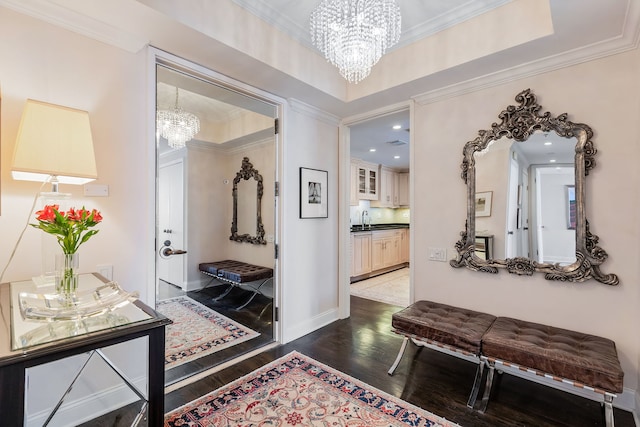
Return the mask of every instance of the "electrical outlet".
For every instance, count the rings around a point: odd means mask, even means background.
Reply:
[[[429,260],[433,261],[437,261],[446,262],[446,249],[444,248],[429,248]]]
[[[113,280],[113,266],[111,265],[97,265],[96,268],[97,272],[107,279],[108,280]]]

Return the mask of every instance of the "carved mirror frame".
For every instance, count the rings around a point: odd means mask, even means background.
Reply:
[[[233,181],[232,198],[233,196],[233,215],[230,240],[249,243],[266,245],[265,232],[261,214],[261,202],[264,188],[262,175],[254,168],[248,157],[243,157],[241,168],[237,173]],[[248,180],[253,178],[257,183],[256,235],[254,236],[248,233],[242,234],[238,234],[238,183],[242,180]]]
[[[509,106],[499,114],[500,123],[493,123],[490,130],[480,130],[477,137],[464,145],[461,177],[467,185],[467,218],[464,232],[460,232],[461,238],[455,245],[458,253],[457,258],[450,261],[450,265],[457,268],[466,267],[472,270],[497,274],[500,268],[504,268],[510,273],[529,276],[536,272],[544,273],[545,279],[572,282],[582,282],[592,278],[607,285],[619,285],[619,278],[614,274],[605,274],[601,272],[600,267],[608,257],[607,253],[597,245],[599,238],[590,232],[590,226],[585,214],[585,182],[590,170],[595,167],[595,155],[597,151],[592,143],[593,130],[585,124],[568,121],[567,112],[555,117],[549,112],[541,112],[542,107],[537,103],[536,97],[529,88],[518,94],[515,98],[519,105]],[[523,257],[483,260],[475,254],[475,208],[476,184],[475,153],[486,149],[491,141],[505,137],[520,142],[524,142],[536,131],[554,131],[560,136],[567,138],[576,138],[575,155],[576,239],[576,261],[569,265],[542,263]]]

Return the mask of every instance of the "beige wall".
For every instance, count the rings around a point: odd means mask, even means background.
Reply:
[[[83,197],[80,186],[61,185],[61,191],[72,193],[75,204],[101,210],[104,218],[99,227],[100,232],[80,248],[80,272],[95,271],[98,264],[113,264],[114,279],[127,284],[130,290],[137,290],[145,300],[147,295],[145,243],[149,241],[148,228],[148,149],[152,148],[148,142],[146,128],[147,118],[146,89],[147,73],[145,52],[131,54],[2,8],[0,15],[0,82],[2,86],[1,175],[2,214],[0,218],[0,233],[4,243],[0,249],[0,265],[4,266],[25,223],[30,219],[30,208],[40,185],[36,183],[14,181],[10,175],[10,166],[18,125],[26,99],[31,98],[89,111],[98,173],[97,184],[109,185],[109,197]],[[16,280],[40,274],[40,231],[29,227],[3,280]]]
[[[639,180],[637,164],[640,153],[640,104],[637,97],[640,92],[640,53],[635,50],[629,52],[483,90],[428,105],[417,105],[415,111],[415,151],[414,184],[424,190],[426,196],[413,199],[412,212],[415,243],[414,259],[416,299],[428,299],[504,316],[511,316],[608,337],[616,342],[625,376],[625,387],[636,389],[638,384],[640,304],[640,245],[638,185]],[[548,282],[539,274],[534,277],[520,277],[503,272],[494,275],[453,268],[447,263],[426,262],[429,247],[446,247],[449,259],[455,256],[454,245],[464,227],[466,212],[465,186],[460,177],[461,149],[465,142],[477,137],[477,130],[489,128],[501,110],[515,103],[515,94],[526,88],[532,88],[544,110],[557,115],[568,111],[570,120],[588,124],[593,128],[597,165],[587,177],[586,210],[592,232],[600,237],[600,244],[610,255],[602,270],[620,275],[621,284],[615,287],[604,285],[592,280],[579,284]],[[438,186],[420,185],[438,181]]]

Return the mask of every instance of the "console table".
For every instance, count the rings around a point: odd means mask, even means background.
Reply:
[[[20,318],[20,311],[16,304],[16,290],[31,286],[29,282],[0,283],[0,403],[0,416],[3,426],[24,426],[25,382],[26,369],[75,355],[93,351],[116,344],[143,337],[148,337],[148,375],[147,410],[148,426],[158,426],[163,424],[164,412],[164,374],[165,328],[172,321],[138,300],[112,311],[125,320],[100,327],[88,329],[66,338],[54,337],[47,339],[38,328],[43,322],[27,321]],[[91,286],[105,281],[97,274],[80,275],[79,291],[84,286]],[[32,328],[31,333],[23,336],[34,336],[34,331],[38,330],[38,340],[31,342],[20,341],[17,337],[26,328]],[[54,325],[59,320],[54,320],[49,323]]]

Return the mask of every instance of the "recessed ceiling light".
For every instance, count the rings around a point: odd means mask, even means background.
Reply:
[[[553,144],[551,143],[553,142],[548,141],[544,142],[545,147],[546,146],[549,146]]]
[[[556,159],[550,159],[550,163],[555,163],[556,161]]]
[[[376,149],[374,148],[370,148],[369,151],[372,152],[376,152]]]
[[[402,126],[398,124],[396,125],[394,125],[393,128],[394,130],[398,130],[402,128]]]
[[[401,157],[399,155],[395,155],[394,158],[394,159],[398,159]]]

